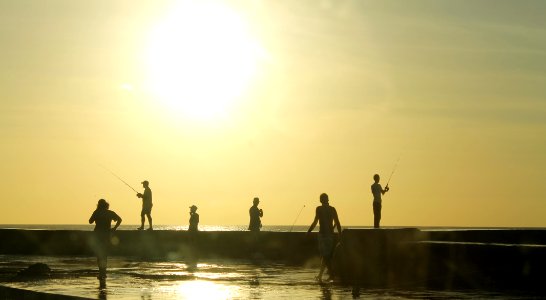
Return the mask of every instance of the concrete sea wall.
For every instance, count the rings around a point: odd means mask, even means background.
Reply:
[[[388,230],[349,230],[344,230],[342,248],[335,255],[335,265],[339,268],[338,272],[343,282],[360,286],[398,288],[410,288],[419,287],[437,289],[484,288],[497,290],[504,289],[546,291],[544,284],[546,277],[546,230],[466,230],[444,231],[422,231],[414,229]]]
[[[240,231],[227,231],[190,233],[185,231],[122,231],[113,232],[111,239],[110,255],[119,256],[134,256],[146,259],[181,259],[204,258],[224,258],[245,259],[252,258],[299,264],[305,261],[316,252],[316,239],[315,234],[308,235],[302,232],[263,232],[255,233]],[[94,232],[84,231],[58,230],[32,230],[0,229],[0,254],[45,255],[94,255],[95,239]]]
[[[545,291],[546,267],[546,230],[473,230],[425,231],[409,228],[405,229],[344,229],[342,236],[342,241],[336,249],[333,263],[336,274],[342,283],[364,287],[458,289],[463,288],[519,289]],[[281,263],[316,266],[319,261],[317,248],[316,233],[309,235],[303,232],[261,232],[257,234],[243,231],[201,232],[194,234],[183,231],[116,231],[112,237],[111,255],[139,257],[143,259],[155,259],[198,260],[204,258],[248,259],[258,262],[268,261]],[[0,234],[0,254],[33,255],[92,255],[95,243],[93,232],[60,230],[27,230],[1,229]]]

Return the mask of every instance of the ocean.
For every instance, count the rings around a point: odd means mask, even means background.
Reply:
[[[34,291],[98,299],[284,299],[353,299],[351,286],[333,283],[319,284],[314,278],[318,272],[317,266],[295,266],[273,263],[257,263],[245,260],[215,259],[208,259],[192,264],[177,260],[145,261],[132,257],[110,257],[108,261],[108,275],[106,287],[100,287],[96,275],[96,261],[94,257],[82,256],[52,256],[0,255],[0,267],[1,285]],[[404,289],[360,289],[360,299],[538,299],[537,295],[526,295],[521,292],[474,290],[452,290],[448,291],[419,289]],[[14,282],[9,280],[10,276],[33,263],[46,263],[52,270],[51,276],[46,279]],[[0,225],[0,228],[12,228],[41,230],[93,230],[92,225]],[[262,230],[275,231],[304,231],[308,226],[265,226]],[[200,230],[246,230],[245,226],[201,226]],[[185,226],[164,226],[155,226],[155,230],[186,230]],[[133,230],[138,226],[124,225],[119,230]],[[448,230],[451,228],[430,228],[434,230]]]
[[[94,225],[83,224],[57,224],[53,225],[49,224],[34,224],[30,225],[24,224],[0,224],[0,229],[18,229],[41,230],[76,230],[91,231],[94,229]],[[381,226],[385,229],[408,228],[417,228],[423,230],[439,230],[443,231],[448,230],[458,230],[462,229],[467,230],[502,229],[513,229],[524,230],[528,229],[537,230],[537,229],[544,230],[546,228],[532,227],[520,227],[516,228],[506,227],[466,227],[444,226]],[[310,225],[264,225],[261,231],[286,232],[302,232],[307,231]],[[248,226],[249,225],[203,225],[199,224],[199,231],[246,231]],[[154,225],[154,230],[187,230],[189,226],[185,225]],[[140,225],[135,224],[133,225],[121,225],[117,230],[136,230]],[[373,228],[373,226],[343,226],[343,229],[349,228],[354,229],[366,229]],[[318,232],[318,227],[314,229]]]

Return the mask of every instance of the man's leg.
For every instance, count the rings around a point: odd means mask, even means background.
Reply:
[[[332,265],[332,257],[327,257],[329,258],[324,258],[326,262],[325,263],[328,275],[328,276],[327,280],[329,281],[333,280]]]
[[[107,256],[103,254],[101,254],[97,256],[97,260],[99,271],[98,279],[101,280],[105,280],[106,278],[107,257]]]
[[[376,202],[373,203],[374,221],[374,228],[378,228],[380,227],[381,211],[381,204]]]
[[[326,264],[326,263],[324,256],[321,260],[321,265],[319,273],[317,277],[315,278],[320,282],[322,282],[322,278],[324,270],[325,270]]]
[[[141,225],[138,229],[140,230],[144,229],[145,217],[145,213],[143,212],[141,212]]]
[[[151,213],[147,213],[149,214],[146,214],[149,224],[149,229],[152,229],[153,228],[152,221]],[[144,216],[143,219],[143,225],[141,226],[144,226]]]

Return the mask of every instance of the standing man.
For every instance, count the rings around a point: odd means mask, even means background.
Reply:
[[[315,278],[320,282],[322,282],[322,276],[325,269],[327,267],[329,276],[328,281],[332,280],[331,263],[335,246],[335,241],[334,230],[336,227],[339,235],[339,240],[341,240],[341,228],[336,209],[329,205],[329,199],[327,193],[322,193],[320,196],[320,201],[322,205],[317,207],[314,220],[309,229],[308,230],[308,234],[310,234],[319,221],[319,236],[318,234],[319,251],[321,255],[321,267],[318,276]]]
[[[188,231],[191,232],[197,232],[198,230],[199,216],[200,215],[196,213],[197,207],[194,205],[193,204],[190,208],[190,215]]]
[[[95,241],[94,245],[97,258],[97,262],[99,270],[99,274],[97,278],[101,281],[102,285],[105,281],[106,277],[107,257],[111,239],[111,232],[116,230],[120,226],[122,219],[114,212],[109,209],[109,204],[105,199],[100,199],[97,204],[97,208],[93,213],[89,220],[89,224],[96,223],[94,230]],[[111,221],[116,221],[115,227],[111,228]]]
[[[137,193],[137,197],[142,198],[141,222],[141,226],[137,229],[139,230],[144,230],[145,216],[148,218],[149,226],[148,230],[153,230],[151,212],[153,204],[152,201],[152,192],[150,188],[149,187],[149,183],[146,179],[142,184],[144,188],[144,193]]]
[[[263,217],[263,210],[258,208],[258,206],[259,202],[260,202],[258,197],[253,198],[253,206],[249,209],[250,221],[248,229],[251,231],[255,232],[259,232],[261,227],[262,227],[261,220],[260,218]]]
[[[371,185],[371,191],[373,195],[373,202],[374,224],[374,228],[379,228],[380,226],[381,215],[382,203],[382,195],[389,191],[388,183],[384,190],[379,183],[380,179],[380,177],[377,173],[373,176],[374,182],[375,183]]]

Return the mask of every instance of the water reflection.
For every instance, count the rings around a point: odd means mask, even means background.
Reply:
[[[240,297],[239,288],[235,287],[203,280],[194,280],[180,283],[176,288],[176,293],[179,298],[190,299],[229,299],[237,297]]]
[[[102,283],[99,287],[98,299],[102,300],[106,300],[107,298],[107,291],[105,283],[103,286]]]
[[[260,282],[258,274],[254,274],[250,280],[249,281],[249,298],[252,299],[261,299],[263,298],[263,294],[261,293]]]
[[[50,293],[100,299],[119,300],[146,299],[150,300],[165,299],[280,299],[345,299],[358,298],[357,291],[361,292],[360,299],[452,299],[457,298],[478,299],[514,299],[514,295],[481,291],[462,291],[403,290],[383,289],[373,290],[327,283],[321,285],[313,280],[316,270],[312,268],[279,264],[265,264],[256,265],[247,261],[219,260],[211,259],[194,264],[180,261],[142,261],[132,258],[113,257],[110,262],[111,268],[104,286],[97,285],[95,261],[94,257],[51,257],[25,256],[25,264],[22,257],[5,255],[1,257],[0,269],[4,270],[21,268],[30,262],[47,262],[53,271],[52,278],[37,281],[11,282],[1,282],[0,284],[18,288]],[[526,299],[519,294],[517,299]]]
[[[322,297],[322,299],[329,300],[333,299],[332,298],[332,292],[331,288],[329,284],[321,284],[320,286]]]

